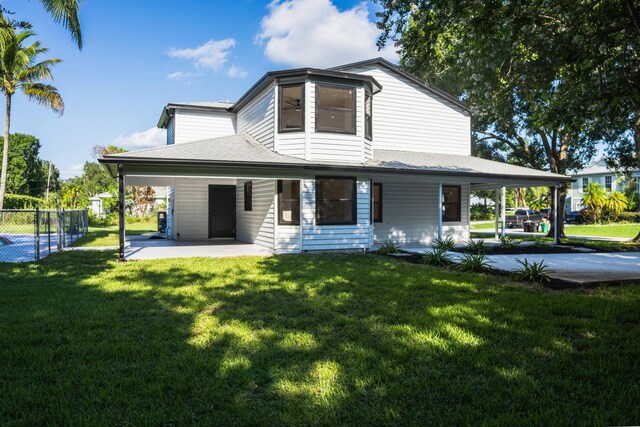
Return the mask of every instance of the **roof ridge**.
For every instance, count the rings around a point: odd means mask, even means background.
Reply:
[[[161,146],[156,147],[152,147],[144,149],[128,151],[123,153],[117,153],[105,155],[111,157],[118,157],[132,153],[137,153],[146,152],[154,150],[164,149],[177,146],[178,145],[182,146],[195,144],[197,143],[210,142],[227,138],[242,135],[240,134],[231,134],[212,138],[206,138],[193,141],[184,142],[179,144],[165,144]],[[105,158],[105,156],[102,157]]]

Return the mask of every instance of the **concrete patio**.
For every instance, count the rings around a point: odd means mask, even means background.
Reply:
[[[262,246],[241,242],[237,240],[231,239],[192,241],[180,241],[161,239],[132,239],[127,241],[125,249],[125,259],[130,260],[142,260],[198,257],[226,257],[249,256],[268,256],[273,253]]]

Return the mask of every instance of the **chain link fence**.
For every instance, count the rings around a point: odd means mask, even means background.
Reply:
[[[0,262],[18,262],[37,261],[47,256],[53,252],[62,250],[87,233],[88,229],[88,210],[36,210],[0,210]]]

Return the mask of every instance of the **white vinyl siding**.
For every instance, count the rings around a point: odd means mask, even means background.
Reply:
[[[470,118],[449,102],[436,96],[400,75],[378,65],[370,65],[344,70],[344,71],[373,76],[381,85],[383,90],[373,96],[373,149],[380,149],[470,155]]]
[[[238,180],[236,191],[236,198],[237,202],[236,211],[236,239],[248,243],[254,243],[268,248],[273,250],[274,246],[274,210],[275,180],[271,179],[263,179],[259,180],[252,180],[252,211],[244,211],[244,183],[248,180]]]
[[[167,125],[166,135],[167,137],[167,145],[171,145],[174,144],[175,140],[174,141],[175,135],[175,131],[174,133],[175,128],[174,124],[174,120],[172,117]]]
[[[315,200],[316,194],[315,179],[306,179],[301,182],[302,193],[301,204],[302,250],[306,251],[339,250],[367,250],[371,244],[370,205],[369,193],[370,187],[368,178],[359,178],[357,182],[357,224],[349,225],[326,225],[320,226],[316,225],[316,215]]]
[[[235,113],[207,111],[209,112],[182,110],[176,110],[174,118],[175,126],[175,144],[201,140],[231,135],[236,134],[236,120]]]
[[[415,243],[430,244],[438,235],[438,182],[428,182],[406,179],[384,178],[373,181],[383,183],[383,221],[374,225],[374,240],[377,244],[390,240],[399,244]],[[469,218],[468,214],[469,188],[468,184],[454,181],[446,181],[443,185],[461,185],[461,222],[443,222],[443,236],[453,236],[458,242],[469,238]]]
[[[275,86],[271,85],[242,108],[237,114],[237,129],[238,133],[246,132],[248,134],[271,150],[273,150],[274,144],[275,118]]]

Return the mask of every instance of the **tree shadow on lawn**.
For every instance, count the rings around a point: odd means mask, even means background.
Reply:
[[[0,269],[6,279],[1,306],[3,378],[0,420],[29,422],[87,422],[260,424],[465,423],[570,423],[627,424],[638,419],[638,341],[628,339],[638,335],[638,293],[621,288],[594,295],[524,289],[497,282],[494,276],[462,275],[370,256],[281,256],[266,258],[171,260],[117,264],[110,253],[64,253],[40,264]],[[631,292],[626,300],[619,293]]]

